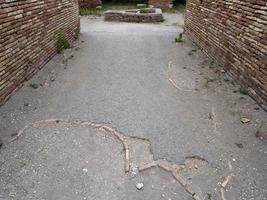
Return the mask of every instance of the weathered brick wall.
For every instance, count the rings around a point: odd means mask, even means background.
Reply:
[[[204,51],[233,76],[244,86],[248,88],[249,94],[256,100],[266,108],[267,96],[267,1],[265,0],[207,0],[187,0],[185,25],[185,29],[189,37],[199,45]]]
[[[56,52],[56,33],[61,32],[65,33],[66,37],[69,41],[72,41],[77,33],[77,28],[79,27],[78,2],[77,0],[0,0],[0,105],[4,103],[7,98],[18,88],[22,85],[23,81],[30,77],[48,61]]]
[[[151,5],[158,8],[169,8],[169,7],[173,2],[173,0],[149,0],[149,5]]]

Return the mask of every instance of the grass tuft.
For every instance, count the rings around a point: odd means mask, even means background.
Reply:
[[[30,85],[29,86],[34,89],[36,89],[40,86],[36,83],[30,83]]]
[[[180,32],[179,37],[178,35],[175,39],[175,43],[179,43],[183,42],[183,34],[181,33]]]
[[[248,91],[246,87],[241,85],[239,89],[240,94],[247,95],[248,93]]]
[[[257,129],[255,133],[255,136],[259,138],[262,137],[262,130],[261,132],[263,125],[262,123]]]
[[[61,32],[57,34],[56,45],[58,52],[60,53],[65,49],[66,49],[70,48],[70,44],[66,38],[65,34]]]
[[[140,11],[140,13],[150,13],[148,12],[150,11],[145,8],[141,8]]]

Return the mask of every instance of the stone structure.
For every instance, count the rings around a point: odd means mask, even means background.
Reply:
[[[56,44],[56,33],[64,33],[65,37],[70,41],[74,39],[79,29],[78,0],[68,0],[70,1],[60,0],[41,1],[35,0],[0,0],[0,105],[4,103],[7,98],[17,89],[22,85],[23,81],[29,78],[45,64],[57,51]]]
[[[157,8],[168,8],[172,6],[173,0],[149,0],[149,5]]]
[[[79,5],[80,7],[93,8],[101,5],[102,3],[102,1],[100,0],[79,0]]]
[[[212,58],[244,86],[248,89],[248,93],[267,110],[267,35],[267,4],[266,0],[227,1],[223,0],[187,0],[185,25],[185,29],[189,37],[194,41]]]
[[[150,8],[152,9],[144,9],[143,11],[147,12],[145,13],[140,13],[140,10],[136,10],[118,11],[114,11],[112,10],[105,12],[104,17],[105,15],[105,21],[114,21],[127,22],[146,23],[152,23],[161,22],[163,21],[163,17],[161,9],[154,9]]]
[[[154,7],[157,8],[168,8],[172,6],[173,0],[149,0],[148,3],[149,5]],[[88,8],[92,7],[96,7],[100,5],[101,5],[102,1],[100,0],[79,0],[80,7],[86,7]],[[129,3],[129,2],[134,3],[142,3],[145,1],[141,0],[113,0],[112,2]]]

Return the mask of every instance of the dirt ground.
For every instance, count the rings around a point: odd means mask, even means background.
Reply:
[[[0,150],[0,199],[117,199],[174,199],[185,200],[189,199],[226,200],[267,200],[267,114],[248,96],[243,93],[239,86],[226,72],[205,56],[203,52],[185,37],[181,43],[175,43],[174,38],[183,31],[183,14],[165,14],[165,22],[160,24],[135,24],[106,22],[100,17],[81,17],[81,36],[72,48],[55,57],[37,74],[30,80],[0,109],[0,137],[3,144]]]

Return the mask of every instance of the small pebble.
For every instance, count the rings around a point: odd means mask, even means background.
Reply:
[[[85,167],[83,170],[84,173],[87,173],[88,171],[87,167],[86,169]]]
[[[142,183],[137,183],[136,186],[137,189],[140,190],[144,187],[144,184]]]

